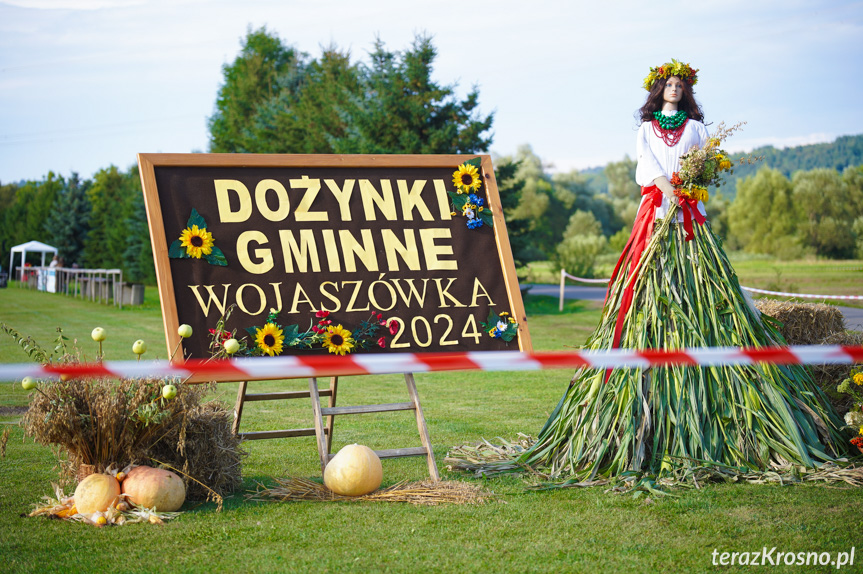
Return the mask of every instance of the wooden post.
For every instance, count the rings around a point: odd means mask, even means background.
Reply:
[[[426,423],[416,387],[414,378],[412,373],[405,373],[405,379],[409,394],[415,405],[415,412],[417,424],[422,444],[427,451],[427,462],[430,475],[433,481],[438,482],[440,478],[433,451]]]

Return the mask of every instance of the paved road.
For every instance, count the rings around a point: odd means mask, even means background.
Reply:
[[[604,301],[606,291],[605,287],[588,287],[568,285],[565,288],[564,295],[566,299],[578,299],[596,301]],[[839,310],[842,312],[845,322],[847,328],[857,330],[863,330],[863,309],[859,308],[846,307],[838,306]],[[530,293],[537,295],[547,295],[559,297],[559,285],[531,285]]]

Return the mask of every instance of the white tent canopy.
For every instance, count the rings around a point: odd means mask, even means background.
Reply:
[[[45,267],[45,257],[47,253],[57,254],[58,250],[57,248],[34,240],[13,247],[11,250],[9,271],[10,269],[10,275],[14,265],[14,259],[15,253],[20,253],[20,268],[24,266],[25,259],[27,252],[41,253],[41,266]]]

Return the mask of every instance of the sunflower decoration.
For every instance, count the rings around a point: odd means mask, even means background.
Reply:
[[[457,168],[453,175],[453,182],[459,194],[474,192],[478,190],[481,186],[481,181],[477,167],[468,161]]]
[[[493,217],[484,199],[478,193],[482,185],[479,169],[481,162],[480,158],[474,158],[459,166],[453,174],[453,183],[456,188],[456,192],[448,192],[453,207],[452,216],[461,215],[466,218],[466,226],[471,229],[476,229],[485,225],[493,228]]]
[[[328,349],[328,352],[344,356],[349,353],[354,349],[355,343],[351,331],[344,329],[340,324],[335,326],[331,325],[328,326],[323,336],[323,347]]]
[[[170,246],[168,254],[170,258],[178,258],[185,259],[190,258],[203,259],[212,265],[221,266],[227,266],[227,261],[221,249],[214,245],[214,238],[212,234],[207,228],[206,220],[193,208],[186,227],[181,233],[179,239],[174,240]]]
[[[486,323],[482,323],[483,330],[487,332],[491,337],[501,339],[508,343],[517,336],[518,330],[518,325],[514,318],[507,312],[502,312],[498,315],[494,311],[490,310]]]
[[[283,331],[277,324],[267,322],[263,328],[256,329],[255,339],[256,347],[262,354],[266,354],[270,356],[278,355],[282,353],[284,342]]]

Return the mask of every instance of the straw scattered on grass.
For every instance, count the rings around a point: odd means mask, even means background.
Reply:
[[[443,481],[435,482],[430,480],[414,482],[403,481],[367,495],[354,497],[337,495],[322,484],[308,479],[288,477],[283,479],[274,479],[279,486],[267,487],[259,483],[256,491],[247,495],[245,499],[253,501],[270,501],[371,502],[400,502],[418,505],[461,504],[483,504],[496,494],[482,490],[481,486],[460,481]]]

